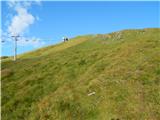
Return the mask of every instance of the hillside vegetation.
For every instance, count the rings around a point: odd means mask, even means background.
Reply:
[[[17,61],[13,61],[9,59],[2,60],[2,79],[1,83],[2,89],[2,120],[160,120],[160,28],[155,28],[153,29],[129,30],[125,30],[108,34],[89,35],[76,37],[67,42],[52,46],[47,47],[31,52],[19,55]]]

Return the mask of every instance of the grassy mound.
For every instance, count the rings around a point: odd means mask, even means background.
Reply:
[[[67,42],[52,46],[47,47],[31,52],[23,54],[18,56],[18,60],[15,62],[9,59],[2,62],[2,119],[5,120],[111,120],[115,119],[124,120],[160,120],[160,29],[154,29],[132,30],[127,30],[116,32],[109,34],[104,34],[81,36],[74,38]]]

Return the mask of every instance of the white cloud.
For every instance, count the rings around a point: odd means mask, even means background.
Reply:
[[[28,13],[26,9],[24,8],[17,8],[16,11],[17,11],[17,15],[13,17],[13,18],[9,27],[8,28],[8,32],[12,35],[22,34],[30,25],[34,23],[35,19],[32,15],[33,14]]]
[[[30,1],[21,1],[11,0],[9,1],[8,2],[8,6],[10,9],[15,11],[16,13],[16,15],[12,17],[9,24],[7,23],[8,24],[8,28],[7,33],[11,35],[18,35],[22,36],[20,37],[18,42],[16,43],[20,46],[32,46],[36,48],[39,47],[43,46],[46,43],[41,40],[41,39],[34,37],[27,38],[25,37],[21,37],[27,32],[25,31],[30,29],[28,28],[37,21],[41,20],[40,19],[38,16],[34,16],[30,13],[29,13],[28,9],[34,4],[39,5],[41,5],[41,1],[40,0]],[[6,39],[5,37],[5,40],[9,41],[12,39]]]
[[[14,9],[18,7],[29,8],[32,4],[41,5],[41,0],[34,0],[22,1],[14,0],[10,0],[7,2],[9,7],[11,8],[15,8]]]
[[[40,5],[41,5],[41,1],[40,0],[28,1],[23,1],[11,0],[7,2],[10,9],[15,11],[16,13],[16,15],[12,17],[12,20],[11,18],[10,23],[8,27],[8,31],[11,35],[15,34],[13,35],[17,34],[15,35],[19,34],[23,35],[23,34],[30,26],[31,25],[35,23],[35,22],[39,20],[39,17],[37,16],[33,16],[30,12],[29,14],[28,10],[33,4]]]

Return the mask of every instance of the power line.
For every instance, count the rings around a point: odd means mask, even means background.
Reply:
[[[18,36],[21,37],[22,40],[28,42],[33,41],[31,42],[42,41],[53,41],[53,39],[49,38],[45,38],[41,39],[33,38],[28,37]],[[1,36],[1,43],[4,43],[8,41],[9,42],[11,41],[7,40],[5,40],[11,38],[7,36]],[[11,37],[12,37],[12,36],[11,35]]]
[[[32,38],[28,38],[26,39],[26,37],[23,37],[18,35],[13,35],[10,37],[12,37],[14,41],[14,61],[16,61],[17,57],[17,44],[18,38],[22,37],[20,38],[23,38],[21,39],[27,42],[32,41],[34,42],[39,41],[52,41],[52,39],[41,39],[39,40],[35,38],[30,39]],[[8,41],[4,40],[4,38],[2,39],[1,40],[2,43],[4,43]],[[7,38],[11,38],[7,36],[6,36],[4,37]],[[24,40],[24,39],[25,39],[25,40]]]

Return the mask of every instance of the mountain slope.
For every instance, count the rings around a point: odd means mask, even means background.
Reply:
[[[132,120],[156,120],[160,119],[160,41],[160,29],[154,29],[132,30],[126,30],[103,35],[101,34],[95,35],[81,36],[73,39],[68,42],[44,48],[28,53],[19,56],[18,60],[16,62],[9,60],[2,61],[2,119],[5,120],[62,120],[109,120],[113,119]]]

